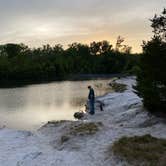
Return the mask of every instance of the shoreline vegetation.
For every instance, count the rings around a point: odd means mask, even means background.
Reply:
[[[111,75],[116,73],[125,74],[134,74],[138,69],[138,65],[141,54],[132,54],[130,47],[123,44],[124,40],[121,40],[121,37],[118,37],[115,49],[109,42],[105,40],[97,42],[91,42],[90,44],[74,43],[68,45],[68,48],[64,49],[62,45],[58,44],[54,46],[47,45],[37,48],[30,48],[26,45],[22,44],[7,43],[9,44],[0,45],[0,86],[2,87],[6,85],[14,86],[19,85],[35,83],[49,82],[59,80],[71,80],[88,79],[92,79],[94,75],[101,75],[102,77],[105,75]]]
[[[144,136],[125,137],[123,137],[121,138],[112,145],[111,146],[108,151],[109,154],[113,150],[114,155],[118,157],[122,160],[126,160],[130,165],[135,166],[139,165],[142,166],[165,166],[166,162],[166,139],[162,139],[154,137],[150,135],[142,135]]]

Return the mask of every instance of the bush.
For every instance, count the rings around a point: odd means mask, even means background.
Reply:
[[[166,29],[166,10],[164,10],[163,15],[159,16],[160,17],[155,16],[152,20],[152,26],[154,29],[154,33],[155,31],[154,37],[148,42],[144,42],[143,47],[143,55],[141,56],[140,63],[140,69],[138,73],[137,74],[137,81],[138,83],[136,89],[138,91],[138,95],[139,95],[143,98],[144,106],[149,110],[153,112],[162,111],[160,112],[165,112],[166,110],[166,34],[164,37],[162,30],[162,29]]]

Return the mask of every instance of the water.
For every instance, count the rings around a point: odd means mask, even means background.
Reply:
[[[88,95],[88,91],[87,86],[92,85],[95,90],[96,96],[103,95],[111,90],[108,85],[111,79],[106,79],[104,80],[78,81],[66,81],[49,83],[45,84],[31,85],[25,87],[19,88],[0,89],[0,126],[5,126],[9,128],[19,129],[24,130],[35,130],[49,121],[54,120],[74,120],[73,116],[74,112],[84,109],[84,105],[86,101]]]

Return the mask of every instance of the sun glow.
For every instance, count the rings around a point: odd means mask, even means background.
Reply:
[[[50,28],[45,26],[40,26],[42,27],[38,27],[37,26],[36,31],[43,33],[48,33],[50,30]]]

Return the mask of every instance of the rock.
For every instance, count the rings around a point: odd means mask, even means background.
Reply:
[[[74,118],[77,119],[82,119],[84,117],[84,113],[82,112],[78,112],[74,113]]]

